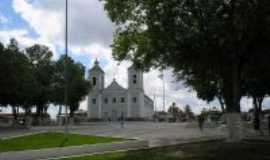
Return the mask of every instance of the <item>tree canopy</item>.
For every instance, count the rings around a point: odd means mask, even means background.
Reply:
[[[59,60],[57,61],[55,65],[54,82],[54,87],[53,102],[56,104],[64,105],[65,103],[65,99],[64,95],[66,84],[67,86],[67,98],[68,96],[67,104],[70,108],[70,115],[72,118],[74,111],[76,111],[79,107],[79,102],[83,100],[90,90],[90,83],[89,81],[85,79],[85,69],[83,65],[79,63],[74,62],[74,60],[70,57],[61,56]]]
[[[192,79],[203,80],[208,84],[212,81],[217,84],[222,84],[221,89],[226,106],[227,112],[240,112],[240,99],[244,94],[242,90],[249,66],[252,64],[259,64],[261,60],[270,58],[269,49],[270,35],[269,28],[270,22],[269,18],[270,2],[267,0],[256,1],[252,0],[210,0],[183,0],[167,1],[163,0],[149,1],[125,0],[127,1],[115,0],[103,0],[105,3],[105,7],[112,21],[116,23],[118,27],[114,37],[113,48],[113,56],[118,60],[128,59],[147,69],[151,67],[171,67],[182,80],[188,80]],[[253,66],[253,69],[258,71],[257,65]],[[190,86],[195,86],[191,82]],[[211,87],[206,88],[211,90]]]
[[[43,116],[41,113],[46,113],[49,104],[53,103],[59,105],[65,105],[64,97],[66,85],[67,87],[68,100],[67,104],[70,108],[70,116],[79,108],[79,104],[88,93],[90,90],[90,83],[85,78],[85,67],[80,63],[76,62],[70,57],[61,56],[57,61],[52,59],[53,54],[47,46],[36,44],[25,49],[21,49],[18,43],[15,39],[11,39],[10,43],[6,46],[0,43],[0,65],[1,63],[0,72],[0,106],[11,106],[15,119],[17,114],[17,109],[21,108],[25,110],[26,115],[31,113],[33,107],[36,107],[37,117]],[[65,59],[67,59],[67,63],[65,63]]]
[[[35,76],[38,87],[36,88],[35,101],[36,108],[38,116],[39,116],[44,112],[45,112],[48,106],[48,105],[51,101],[51,96],[53,91],[52,84],[52,76],[54,72],[53,66],[54,62],[52,60],[53,53],[51,52],[47,46],[36,44],[32,46],[25,49],[25,52],[28,59],[32,66],[33,72],[31,73]]]

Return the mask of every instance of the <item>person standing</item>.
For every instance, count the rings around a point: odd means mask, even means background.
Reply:
[[[198,122],[199,128],[202,132],[203,130],[204,120],[204,116],[203,115],[199,115],[198,118]]]
[[[120,117],[121,124],[121,128],[124,128],[124,114],[125,113],[121,112],[121,119]]]

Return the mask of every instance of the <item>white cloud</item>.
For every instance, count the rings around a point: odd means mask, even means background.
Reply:
[[[12,30],[4,30],[0,31],[0,42],[5,43],[3,44],[8,44],[10,40],[10,39],[14,38],[18,41],[19,45],[19,47],[23,49],[30,46],[38,43],[39,44],[45,45],[49,47],[52,51],[52,52],[57,53],[56,51],[56,47],[52,43],[48,43],[48,42],[43,40],[39,38],[35,39],[28,36],[28,31],[24,29],[14,29]],[[59,56],[58,54],[54,54],[54,59],[55,59]]]
[[[113,31],[113,26],[109,19],[103,10],[103,5],[97,0],[81,0],[79,1],[69,1],[69,42],[73,45],[78,47],[87,46],[92,43],[97,43],[108,46],[111,44],[112,37]],[[14,10],[21,15],[24,20],[28,22],[31,27],[43,38],[47,41],[56,44],[63,44],[64,36],[65,17],[64,16],[65,11],[64,9],[65,5],[64,0],[45,0],[41,1],[35,0],[31,1],[23,0],[13,0],[13,6]]]
[[[7,44],[11,38],[22,39],[27,35],[28,31],[26,30],[19,29],[17,30],[1,30],[0,33],[0,41],[5,44]],[[28,40],[25,41],[26,43],[30,41]]]
[[[59,44],[59,42],[63,42],[64,38],[63,29],[64,29],[63,20],[63,14],[62,16],[61,11],[59,12],[52,12],[48,10],[43,10],[35,7],[29,3],[25,0],[14,0],[13,3],[13,7],[15,11],[16,12],[21,15],[22,18],[26,21],[27,21],[30,26],[34,29],[36,33],[40,35],[41,39],[43,39],[43,41],[53,42],[55,44]]]

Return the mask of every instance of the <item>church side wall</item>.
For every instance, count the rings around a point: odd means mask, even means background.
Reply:
[[[154,112],[154,106],[153,101],[148,99],[149,98],[144,97],[146,98],[144,98],[145,104],[144,110],[145,109],[144,111],[145,115],[148,119],[152,119]]]

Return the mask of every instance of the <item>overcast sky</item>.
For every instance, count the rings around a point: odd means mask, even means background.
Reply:
[[[112,43],[113,32],[115,27],[108,18],[101,2],[97,0],[69,0],[70,4],[69,13],[69,35],[70,39],[69,43],[71,49],[69,54],[77,61],[81,62],[88,70],[92,65],[94,60],[98,58],[106,73],[106,85],[107,87],[114,77],[119,83],[125,87],[127,87],[127,67],[132,63],[128,62],[123,62],[118,66],[116,62],[112,59],[110,44]],[[54,53],[54,58],[56,59],[63,53],[64,31],[64,12],[65,0],[0,0],[0,41],[6,44],[10,38],[16,38],[22,47],[29,46],[35,43],[39,43],[49,46]],[[189,88],[185,88],[181,82],[176,83],[170,71],[166,69],[165,73],[166,103],[167,108],[172,102],[176,102],[178,106],[182,107],[188,103],[197,114],[203,107],[218,106],[217,102],[208,104],[196,98],[196,93]],[[152,70],[144,75],[145,92],[152,98],[156,95],[155,104],[156,102],[158,110],[162,108],[162,80],[157,77],[161,73],[156,70]],[[251,106],[251,101],[246,99],[241,101],[242,108],[245,110]],[[84,100],[81,105],[81,108],[86,109],[86,104]]]

